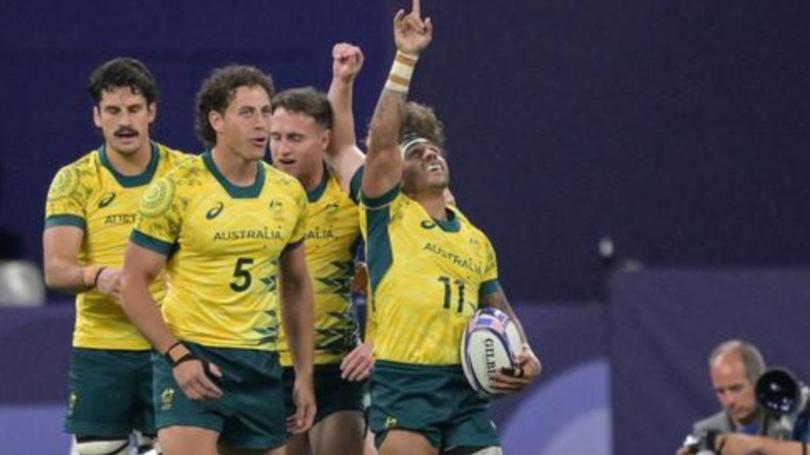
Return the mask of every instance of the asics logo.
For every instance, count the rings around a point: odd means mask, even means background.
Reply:
[[[116,194],[117,193],[111,192],[110,193],[104,196],[99,202],[98,207],[101,208],[107,207],[114,200],[116,196]]]
[[[206,219],[211,220],[215,218],[220,214],[224,207],[224,204],[221,202],[217,202],[217,204],[206,213]]]

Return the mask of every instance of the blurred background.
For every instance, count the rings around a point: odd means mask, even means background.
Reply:
[[[433,105],[446,125],[453,189],[463,211],[489,235],[498,253],[501,280],[546,367],[543,378],[528,392],[496,402],[493,410],[508,454],[673,453],[695,420],[718,411],[704,360],[715,343],[734,336],[758,344],[769,363],[784,365],[810,381],[810,366],[804,353],[810,316],[810,149],[810,51],[810,2],[796,0],[778,2],[670,0],[578,1],[546,0],[513,2],[423,0],[423,11],[435,24],[434,42],[420,60],[410,97]],[[5,0],[0,21],[1,92],[0,122],[0,255],[10,288],[0,286],[0,300],[11,300],[15,284],[30,274],[21,263],[40,268],[45,192],[58,168],[100,145],[101,137],[93,128],[87,78],[98,63],[126,54],[143,60],[156,76],[162,94],[153,137],[172,147],[193,152],[202,151],[193,134],[194,95],[202,79],[216,66],[232,63],[252,64],[272,73],[278,89],[310,85],[325,91],[331,78],[331,46],[344,40],[362,46],[367,60],[354,92],[358,135],[362,137],[394,53],[390,19],[405,0],[209,1],[68,2]],[[62,432],[73,309],[70,296],[47,293],[42,306],[0,308],[0,448],[3,454],[62,454],[68,440]]]

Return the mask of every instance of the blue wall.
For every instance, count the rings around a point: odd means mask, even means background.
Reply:
[[[632,1],[618,2],[549,0],[498,4],[481,0],[458,2],[432,0],[423,5],[436,24],[435,42],[419,65],[412,96],[435,105],[447,124],[454,186],[465,211],[490,234],[499,253],[503,280],[513,299],[584,300],[603,297],[603,270],[595,249],[602,236],[614,238],[619,258],[638,258],[652,264],[754,265],[809,264],[810,242],[804,241],[810,221],[810,187],[807,183],[810,104],[806,51],[810,46],[810,3],[800,0],[778,2]],[[125,53],[141,57],[156,73],[164,96],[155,136],[169,144],[191,150],[199,148],[191,132],[193,96],[199,82],[213,66],[234,62],[254,63],[272,72],[281,88],[309,83],[325,89],[329,77],[331,44],[337,40],[355,41],[367,50],[367,66],[358,83],[358,117],[362,125],[369,116],[391,58],[390,18],[398,1],[217,2],[211,1],[66,2],[9,0],[4,3],[0,27],[3,91],[0,132],[0,227],[23,235],[23,255],[38,260],[45,189],[57,168],[98,144],[84,87],[89,72],[104,59]]]

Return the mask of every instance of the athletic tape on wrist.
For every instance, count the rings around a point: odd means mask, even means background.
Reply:
[[[397,51],[395,59],[393,63],[386,83],[385,88],[390,90],[404,93],[408,92],[410,83],[417,60],[418,56]]]

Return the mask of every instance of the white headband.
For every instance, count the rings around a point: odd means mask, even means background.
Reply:
[[[431,141],[425,138],[416,136],[417,137],[411,136],[406,138],[401,142],[399,146],[401,153],[404,159],[407,152],[412,148],[417,145],[424,144],[433,144]]]

